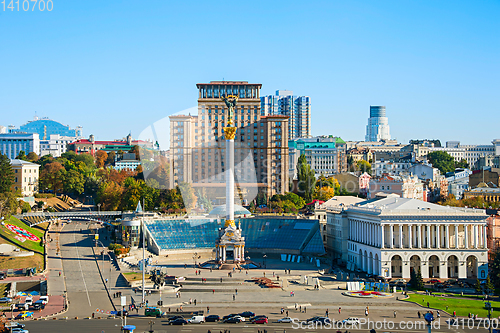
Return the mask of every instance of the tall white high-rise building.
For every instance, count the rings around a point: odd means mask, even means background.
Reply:
[[[388,118],[386,116],[386,110],[385,106],[370,106],[370,118],[368,119],[368,123],[366,133],[365,141],[374,142],[391,139],[390,135],[390,131],[388,122]]]
[[[293,91],[285,90],[278,90],[275,95],[270,95],[261,97],[261,116],[276,115],[289,116],[289,138],[292,140],[298,138],[306,138],[311,137],[311,105],[309,96],[294,96]]]

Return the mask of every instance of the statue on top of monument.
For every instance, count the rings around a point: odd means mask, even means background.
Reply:
[[[227,96],[222,96],[221,98],[225,103],[229,110],[228,120],[228,124],[231,125],[233,124],[233,119],[234,109],[235,109],[238,98],[238,96],[236,95],[229,95]]]

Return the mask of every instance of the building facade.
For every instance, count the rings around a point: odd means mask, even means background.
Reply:
[[[18,129],[9,129],[9,132],[36,133],[38,134],[41,140],[49,140],[51,135],[58,135],[70,137],[73,137],[74,139],[82,137],[82,127],[78,126],[76,129],[72,129],[68,126],[55,121],[48,118],[39,118],[35,116],[33,121],[29,121]]]
[[[283,90],[278,90],[275,95],[270,95],[261,97],[261,116],[276,115],[289,116],[289,131],[288,135],[291,140],[298,138],[309,138],[311,135],[311,101],[309,96],[294,96],[293,91]]]
[[[44,139],[40,140],[40,151],[39,156],[50,155],[54,157],[59,157],[68,150],[66,149],[70,143],[74,142],[75,137],[71,136],[64,136],[57,134],[51,134],[49,139]]]
[[[245,81],[214,81],[197,85],[199,95],[198,102],[198,115],[178,115],[170,117],[170,184],[171,188],[182,182],[191,183],[193,187],[213,191],[213,197],[221,198],[225,196],[225,142],[223,129],[227,124],[227,107],[220,97],[231,94],[239,96],[233,118],[236,129],[235,142],[235,155],[234,160],[236,181],[242,195],[255,189],[264,193],[269,197],[278,193],[285,193],[288,189],[288,117],[279,115],[261,116],[261,101],[259,95],[261,84],[252,84]]]
[[[376,201],[370,200],[347,209],[346,216],[349,225],[348,244],[348,268],[390,278],[410,278],[411,271],[420,271],[423,278],[456,278],[485,279],[488,273],[487,216],[484,210],[479,210],[441,206],[413,199],[407,199],[390,196]]]
[[[0,134],[0,153],[6,156],[11,159],[15,159],[18,155],[20,151],[24,151],[26,155],[31,152],[40,153],[40,142],[38,134],[14,133],[7,133],[5,134]]]
[[[289,174],[293,175],[293,179],[297,179],[297,173],[296,168],[300,155],[305,155],[308,163],[315,172],[316,177],[323,175],[327,177],[347,170],[346,146],[344,141],[340,137],[326,136],[322,136],[320,137],[290,140],[288,143],[289,151]]]
[[[14,172],[14,182],[11,188],[13,192],[14,191],[21,190],[21,194],[25,197],[30,197],[37,193],[38,193],[39,171],[40,165],[22,160],[16,159],[12,159],[11,162],[12,168]]]
[[[415,176],[392,176],[386,175],[378,179],[372,179],[370,182],[370,187],[368,197],[372,199],[381,194],[381,193],[388,194],[395,194],[403,198],[409,198],[413,199],[424,200],[424,190],[423,183]]]
[[[368,125],[367,125],[365,141],[374,141],[376,142],[384,140],[390,140],[390,130],[388,122],[388,118],[386,116],[386,110],[385,106],[370,106],[370,117],[368,120]]]

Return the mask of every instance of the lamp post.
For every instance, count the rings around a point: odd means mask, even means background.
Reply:
[[[267,256],[265,253],[263,256],[263,263],[265,269],[266,267],[266,260]]]

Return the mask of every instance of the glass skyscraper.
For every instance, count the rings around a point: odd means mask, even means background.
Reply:
[[[311,136],[310,121],[311,111],[310,96],[293,96],[293,91],[283,90],[278,90],[275,95],[270,95],[261,97],[261,116],[276,115],[289,116],[289,139],[292,140],[296,138],[307,138]]]
[[[386,110],[385,106],[370,106],[370,118],[368,119],[368,123],[366,133],[365,141],[372,142],[376,142],[384,140],[389,140],[391,139],[389,130],[388,119],[386,116]]]

